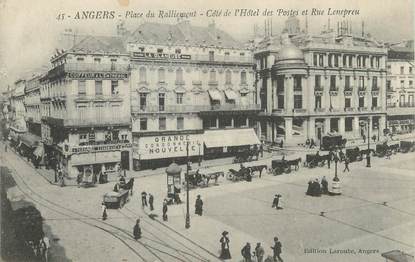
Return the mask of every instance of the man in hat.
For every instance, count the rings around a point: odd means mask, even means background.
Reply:
[[[327,181],[325,176],[324,175],[321,181],[321,190],[322,194],[328,194],[328,181]]]
[[[137,240],[141,238],[141,228],[139,222],[140,224],[140,219],[138,219],[137,218],[136,223],[133,229],[133,231],[134,239]]]
[[[202,216],[203,210],[203,202],[200,195],[197,195],[197,198],[195,204],[195,214],[200,215],[198,216]]]
[[[168,219],[167,213],[168,209],[167,202],[168,204],[167,199],[164,199],[163,204],[162,213],[163,211],[163,221],[167,221]]]
[[[231,255],[229,249],[229,245],[230,239],[229,241],[228,234],[229,234],[227,231],[223,231],[222,236],[220,240],[221,246],[221,251],[220,256],[219,258],[223,260],[231,259]]]
[[[283,262],[282,257],[281,259],[280,255],[282,252],[282,245],[280,241],[279,242],[278,237],[274,237],[274,246],[271,247],[271,248],[273,251],[273,257],[274,261],[278,261]]]
[[[146,205],[147,207],[147,194],[144,190],[141,194],[142,206],[143,209]]]
[[[344,159],[344,163],[345,167],[343,171],[344,173],[347,169],[348,172],[350,172],[349,167],[349,163],[350,161],[348,157],[346,156]]]
[[[153,202],[154,204],[154,197],[150,192],[149,195],[149,201],[150,211],[153,211],[154,209]]]
[[[261,243],[258,242],[255,248],[255,255],[257,258],[257,262],[263,262],[263,257],[264,259],[265,252],[262,246],[261,247]]]
[[[251,259],[252,254],[251,256],[251,247],[249,242],[242,248],[241,252],[242,258],[243,256],[243,261],[245,262],[249,262],[253,261]]]
[[[272,208],[274,208],[278,210],[279,208],[279,198],[282,196],[278,194],[277,193],[274,197],[272,205]]]
[[[107,208],[104,202],[103,201],[101,206],[102,212],[102,220],[106,220],[107,218]]]

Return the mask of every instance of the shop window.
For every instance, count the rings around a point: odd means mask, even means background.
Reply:
[[[350,132],[353,131],[353,119],[352,117],[349,117],[345,118],[345,130],[346,132]]]
[[[160,117],[159,120],[159,130],[166,130],[166,118],[164,117]]]
[[[103,94],[102,85],[102,81],[100,80],[96,80],[95,83],[95,94],[97,95],[101,95]]]
[[[177,117],[177,130],[183,130],[184,128],[184,118],[182,117]]]
[[[118,80],[112,80],[111,83],[111,93],[112,95],[116,95],[119,94],[118,84]]]
[[[140,118],[140,130],[143,131],[147,130],[147,118]]]
[[[78,95],[81,96],[85,96],[86,94],[86,81],[84,80],[78,80]]]

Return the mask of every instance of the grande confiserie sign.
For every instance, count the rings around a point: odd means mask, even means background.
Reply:
[[[195,156],[199,155],[199,149],[200,151],[200,155],[203,155],[203,138],[202,134],[187,134],[185,135],[166,135],[162,136],[140,137],[138,144],[138,150],[134,150],[134,158],[142,160],[153,159],[159,159],[177,157],[186,157],[186,144],[189,143],[189,156]]]
[[[140,52],[133,52],[132,54],[133,58],[141,58],[160,59],[173,59],[180,60],[184,59],[188,60],[191,59],[191,55],[181,54],[174,54],[158,53]]]

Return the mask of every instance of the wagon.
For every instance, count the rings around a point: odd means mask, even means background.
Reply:
[[[121,189],[120,188],[119,192],[114,192],[114,191],[106,193],[103,198],[105,204],[107,208],[122,208],[124,205],[129,199],[129,190]]]
[[[284,173],[288,173],[287,174],[291,172],[291,167],[288,163],[288,161],[284,160],[272,160],[272,163],[271,167],[274,175],[280,175]]]
[[[415,142],[413,141],[400,141],[400,151],[403,153],[407,153],[411,151],[412,153],[415,149]]]
[[[349,160],[350,162],[361,161],[362,161],[363,157],[362,158],[362,153],[358,147],[354,148],[346,149],[346,156]]]
[[[336,135],[334,136],[324,136],[323,135],[320,149],[323,150],[334,150],[338,148],[343,148],[345,145],[347,141],[346,139],[343,139],[341,135]]]

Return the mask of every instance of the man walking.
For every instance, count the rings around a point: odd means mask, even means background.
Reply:
[[[147,206],[147,194],[144,190],[141,194],[142,198],[141,197],[142,203],[142,208],[144,209],[145,206]]]
[[[103,201],[101,206],[102,212],[102,220],[106,220],[107,218],[107,208],[104,202]]]
[[[262,246],[261,247],[261,243],[257,243],[255,250],[255,255],[257,258],[257,262],[263,262],[263,257],[264,259],[265,252]]]
[[[141,228],[139,222],[140,224],[140,219],[138,219],[137,218],[136,223],[133,229],[133,231],[134,239],[137,240],[141,238]]]
[[[274,197],[272,205],[272,208],[274,208],[278,210],[279,208],[279,198],[282,196],[278,194],[277,193]]]
[[[244,262],[249,262],[253,261],[251,259],[251,250],[250,243],[246,243],[246,245],[242,248],[241,253]]]
[[[150,192],[149,194],[149,201],[150,211],[153,211],[154,209],[153,202],[154,204],[154,198],[152,194]]]
[[[167,213],[168,209],[167,203],[167,199],[164,199],[163,204],[163,210],[162,208],[163,216],[163,221],[167,221],[168,219]]]
[[[276,261],[283,262],[282,257],[281,259],[280,254],[283,252],[281,251],[282,247],[281,243],[278,239],[278,237],[274,237],[274,246],[271,247],[271,248],[273,251],[273,257],[274,261]]]
[[[198,216],[202,216],[203,210],[203,202],[200,195],[197,195],[197,198],[195,204],[195,214],[200,215]]]
[[[345,157],[344,160],[345,167],[343,171],[344,173],[347,169],[348,172],[350,172],[349,167],[349,158],[347,157]]]

